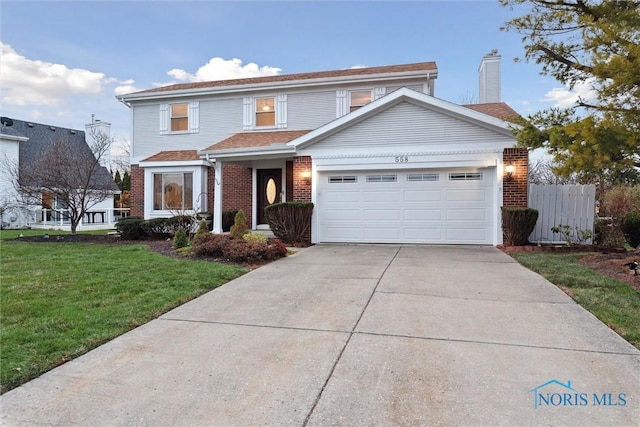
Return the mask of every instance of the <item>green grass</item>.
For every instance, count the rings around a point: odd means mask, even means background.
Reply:
[[[540,274],[559,287],[569,295],[579,304],[592,313],[634,346],[640,349],[640,292],[627,284],[602,275],[579,264],[578,260],[586,254],[566,254],[535,252],[511,254],[515,259],[528,268]]]
[[[3,393],[138,326],[158,317],[165,312],[246,272],[243,268],[202,261],[174,259],[149,251],[145,245],[105,245],[77,243],[33,243],[4,240],[16,236],[21,232],[3,231],[0,246],[1,267],[0,276],[0,380]],[[20,231],[25,235],[42,234],[41,230]]]

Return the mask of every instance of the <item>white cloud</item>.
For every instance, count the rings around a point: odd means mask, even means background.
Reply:
[[[87,70],[69,68],[64,65],[29,59],[17,53],[10,45],[0,42],[2,61],[0,65],[0,85],[2,89],[1,96],[2,104],[21,106],[32,105],[55,106],[62,104],[67,97],[74,95],[93,95],[100,94],[102,87],[102,81],[106,75]]]
[[[578,99],[585,101],[591,100],[595,98],[597,94],[593,87],[593,79],[588,79],[581,83],[577,83],[572,90],[567,87],[557,88],[553,88],[551,91],[547,92],[542,100],[544,102],[554,102],[553,107],[566,108],[575,106]]]
[[[278,75],[282,71],[280,68],[265,66],[261,67],[254,63],[249,63],[244,66],[241,59],[235,58],[228,60],[218,57],[213,57],[193,74],[181,69],[175,68],[167,72],[168,75],[180,82],[194,82],[235,79]]]
[[[115,89],[114,91],[116,95],[122,95],[139,91],[140,89],[134,86],[134,80],[132,79],[127,80],[123,81],[119,81],[114,79],[115,82],[119,83],[119,84]]]

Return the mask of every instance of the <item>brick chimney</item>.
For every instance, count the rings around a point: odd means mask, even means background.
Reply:
[[[493,49],[491,52],[483,57],[478,70],[479,74],[479,103],[488,103],[501,102],[501,88],[500,67],[501,57],[498,53],[498,49]]]

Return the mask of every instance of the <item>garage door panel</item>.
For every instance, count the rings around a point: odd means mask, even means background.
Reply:
[[[422,227],[417,228],[405,227],[403,231],[403,239],[408,242],[428,242],[435,243],[443,241],[443,236],[442,229],[439,227],[436,228]]]
[[[405,190],[403,193],[403,198],[404,202],[409,203],[437,202],[441,202],[444,198],[444,190]]]
[[[486,209],[478,208],[480,209],[447,209],[446,214],[447,221],[454,221],[477,222],[486,222],[488,213]]]
[[[353,242],[362,240],[362,235],[361,228],[358,226],[348,227],[350,226],[340,226],[334,227],[328,226],[323,229],[323,235],[324,241],[329,242]]]
[[[486,242],[487,238],[487,230],[484,228],[447,228],[446,233],[446,237],[447,241],[454,242],[484,243]]]
[[[394,171],[395,180],[383,181],[373,179],[386,178],[387,173],[378,171],[356,171],[340,172],[339,175],[349,175],[352,182],[331,183],[327,178],[337,174],[325,172],[320,174],[316,212],[318,216],[320,242],[417,243],[492,244],[494,230],[495,168],[467,171],[461,169]]]
[[[404,209],[404,220],[408,222],[439,221],[443,220],[443,209],[438,208],[436,209]]]
[[[385,227],[364,227],[364,238],[368,241],[375,242],[398,241],[401,237],[399,228]]]
[[[401,219],[401,211],[398,209],[363,209],[363,217],[364,221],[397,221]]]
[[[456,202],[485,202],[487,198],[486,190],[482,189],[449,189],[447,192],[446,199],[447,201]]]
[[[395,202],[399,202],[401,194],[397,190],[395,191],[386,189],[375,191],[367,190],[363,192],[363,201],[368,202],[382,203]]]
[[[362,219],[361,214],[361,209],[357,208],[358,209],[328,209],[324,211],[325,220],[328,222],[334,221],[338,222],[343,221],[359,221]]]
[[[349,202],[360,201],[362,195],[361,191],[355,190],[339,190],[329,189],[332,191],[325,191],[323,195],[323,202],[332,203]]]

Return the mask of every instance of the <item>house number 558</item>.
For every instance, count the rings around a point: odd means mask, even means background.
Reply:
[[[396,156],[395,159],[395,163],[407,163],[409,160],[408,156]]]

